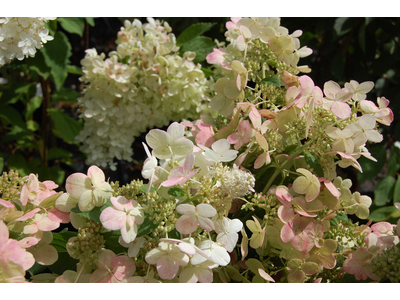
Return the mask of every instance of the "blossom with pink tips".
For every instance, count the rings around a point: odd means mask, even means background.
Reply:
[[[228,140],[230,144],[234,144],[234,149],[237,150],[243,146],[250,142],[251,138],[253,135],[253,130],[249,122],[250,121],[244,120],[242,121],[241,121],[238,127],[238,131],[228,136]]]
[[[122,196],[116,197],[111,197],[111,202],[113,205],[103,210],[100,216],[100,220],[102,224],[106,229],[113,230],[121,230],[121,236],[124,242],[129,243],[135,240],[138,230],[137,225],[143,223],[144,219],[144,214],[142,208],[138,202],[134,200],[128,200]]]
[[[103,249],[97,256],[97,265],[98,269],[93,272],[90,277],[90,283],[116,283],[121,282],[133,275],[136,269],[134,261],[126,255],[118,256],[112,251],[107,249]]]
[[[183,166],[178,166],[174,168],[171,170],[167,180],[161,183],[162,186],[166,187],[170,187],[178,184],[182,185],[188,180],[195,175],[198,171],[198,169],[192,170],[193,166],[194,168],[195,157],[193,153],[190,153],[186,158]]]
[[[207,231],[211,231],[214,229],[214,225],[210,218],[216,215],[217,211],[211,205],[202,203],[196,206],[196,207],[190,204],[182,204],[177,206],[176,209],[182,215],[176,223],[176,230],[182,234],[189,234],[197,230],[198,226],[202,228]]]

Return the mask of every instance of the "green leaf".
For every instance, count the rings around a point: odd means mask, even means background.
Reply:
[[[260,268],[264,270],[264,266],[263,265],[259,260],[253,258],[249,258],[245,263],[248,268],[255,274],[257,275],[259,274],[258,269]]]
[[[392,198],[393,198],[394,188],[396,181],[394,177],[391,176],[380,179],[375,188],[374,193],[375,198],[374,201],[377,206],[382,206],[387,204],[391,202]]]
[[[80,261],[69,256],[70,255],[66,252],[62,252],[57,256],[59,256],[57,261],[52,265],[48,266],[48,267],[51,271],[52,272],[60,275],[64,273],[64,271],[69,270],[77,271],[76,270],[76,264]]]
[[[67,157],[71,157],[72,155],[73,154],[69,151],[65,149],[61,148],[51,148],[49,151],[47,158],[48,160],[58,158]]]
[[[196,53],[196,56],[193,62],[198,63],[204,61],[206,57],[216,46],[214,41],[210,38],[202,36],[199,36],[194,39],[189,42],[188,42],[181,47],[180,52],[182,54],[187,51],[191,51]]]
[[[386,150],[384,146],[382,145],[378,145],[371,147],[369,150],[372,156],[376,159],[377,159],[377,162],[372,161],[364,157],[362,157],[358,160],[362,168],[363,172],[363,173],[359,172],[358,174],[357,172],[357,178],[360,183],[372,179],[378,175],[383,167],[386,161]]]
[[[45,64],[51,69],[51,76],[53,79],[57,90],[60,90],[64,83],[64,82],[68,75],[68,70],[69,58],[72,54],[71,50],[72,48],[65,34],[59,31],[55,34],[53,42],[46,43],[44,47],[40,49],[44,57]]]
[[[47,66],[43,55],[41,51],[38,51],[35,55],[35,57],[27,59],[26,62],[30,69],[30,70],[35,72],[46,80],[50,75],[51,71],[51,68]]]
[[[85,218],[90,219],[98,223],[101,223],[99,218],[102,211],[106,208],[113,205],[112,204],[109,200],[103,206],[99,207],[95,207],[90,211],[86,211],[84,212],[80,211],[79,207],[77,206],[70,210],[73,212]]]
[[[83,35],[84,30],[85,26],[85,23],[83,19],[77,18],[71,18],[61,17],[56,19],[60,24],[63,28],[65,30],[70,33],[74,34],[78,34],[81,38]]]
[[[82,75],[82,69],[77,66],[73,65],[68,65],[67,68],[67,72],[71,74],[80,75]]]
[[[264,84],[271,85],[279,87],[281,86],[281,83],[279,78],[272,76],[268,76],[270,77],[267,77],[263,79],[258,83],[260,84]]]
[[[177,46],[181,46],[193,40],[205,32],[211,29],[216,23],[196,23],[198,24],[193,24],[184,30],[179,36],[176,41]],[[215,47],[215,42],[214,45]]]
[[[206,68],[201,68],[201,69],[203,72],[205,76],[206,77],[210,77],[215,73],[211,70]]]
[[[76,144],[75,138],[83,128],[83,125],[81,121],[77,121],[65,113],[54,108],[51,108],[47,110],[50,116],[54,123],[53,133],[58,137],[62,139],[66,142],[70,144]]]
[[[28,120],[31,115],[40,107],[42,102],[42,98],[37,96],[36,96],[32,98],[27,104],[25,115],[25,119]]]
[[[95,26],[95,22],[93,17],[85,17],[85,19],[90,26],[94,27]]]
[[[185,196],[185,195],[184,191],[177,187],[173,187],[169,189],[168,192],[169,195],[179,198]]]
[[[65,172],[60,166],[56,165],[50,167],[42,166],[35,168],[35,172],[38,173],[40,178],[54,181],[56,184],[61,185],[64,183],[65,176]]]
[[[32,120],[27,120],[26,123],[27,129],[33,132],[37,131],[38,129],[39,131],[40,126],[36,121]]]
[[[138,232],[137,237],[138,237],[150,234],[152,231],[152,230],[158,226],[158,224],[154,224],[152,220],[149,220],[148,216],[145,215],[145,219],[143,223],[139,225],[138,226]]]
[[[128,249],[120,245],[118,241],[120,236],[121,236],[120,230],[116,230],[118,231],[112,231],[102,234],[105,241],[105,248],[111,250],[115,253],[117,254],[122,252],[126,252],[127,250]]]
[[[77,98],[79,98],[80,94],[76,91],[70,88],[64,88],[64,87],[57,91],[55,92],[52,97],[52,101],[53,103],[62,101],[64,102],[75,103],[77,102]]]
[[[337,214],[336,218],[345,222],[349,222],[347,221],[349,220],[347,215],[343,213],[339,213],[341,212],[337,213]]]
[[[333,226],[337,226],[338,224],[338,219],[339,218],[335,217],[329,220],[332,227]]]
[[[57,233],[53,233],[53,239],[51,243],[49,244],[56,248],[57,252],[61,253],[62,252],[67,252],[66,247],[66,245],[68,241],[71,237],[73,237],[77,236],[77,232],[69,231],[62,231],[64,232]]]
[[[9,123],[19,127],[22,129],[26,129],[26,124],[23,120],[19,112],[11,106],[7,105],[4,106],[0,105],[0,116],[6,119]]]
[[[370,215],[368,219],[372,220],[375,222],[379,222],[386,221],[392,218],[399,218],[400,216],[400,211],[394,206],[384,206],[386,207],[381,207],[373,211]]]
[[[324,177],[324,173],[322,168],[320,164],[316,158],[309,152],[307,151],[305,151],[303,152],[306,163],[310,165],[314,172],[318,177]]]
[[[396,183],[394,187],[393,202],[393,203],[400,202],[400,176],[398,176]]]
[[[18,170],[19,173],[22,177],[30,174],[32,172],[31,171],[30,167],[26,164],[25,159],[20,153],[16,153],[14,154],[9,156],[7,160],[7,168],[9,169]]]
[[[400,148],[393,146],[390,152],[390,156],[388,161],[387,176],[392,176],[396,173],[397,173],[400,168]]]

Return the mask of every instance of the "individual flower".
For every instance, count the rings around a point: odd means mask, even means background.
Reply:
[[[335,81],[329,81],[324,84],[324,91],[325,97],[323,101],[324,103],[323,105],[325,109],[330,110],[338,117],[342,119],[350,117],[351,111],[351,107],[346,103],[351,99],[352,95],[351,89],[345,88],[341,88]]]
[[[194,166],[195,161],[195,157],[193,153],[189,153],[184,162],[184,166],[178,166],[176,167],[171,170],[167,180],[161,183],[162,186],[166,187],[170,187],[178,184],[182,185],[188,180],[195,175],[198,171],[198,169],[192,170]]]
[[[186,266],[181,272],[179,276],[179,283],[195,283],[199,282],[204,283],[212,283],[213,281],[213,273],[212,269],[218,266],[216,263],[210,261],[206,261],[200,264],[196,265],[194,265]]]
[[[343,207],[344,207],[347,214],[355,214],[358,218],[363,219],[367,219],[369,215],[369,207],[371,206],[372,202],[371,198],[367,196],[363,195],[362,196],[359,192],[355,192],[350,199],[346,199],[343,203]]]
[[[212,150],[202,145],[198,145],[200,148],[204,150],[204,155],[206,159],[212,162],[229,162],[234,160],[237,156],[238,151],[236,150],[231,150],[229,141],[226,139],[220,139],[212,144],[211,149],[212,147]]]
[[[156,265],[159,276],[163,279],[170,280],[174,278],[177,274],[180,266],[185,266],[189,263],[189,258],[187,254],[183,253],[176,244],[165,242],[160,242],[157,248],[151,250],[146,254],[145,259],[147,263],[152,265]]]
[[[301,176],[297,177],[293,183],[293,189],[296,193],[301,194],[305,194],[305,198],[307,202],[309,202],[313,200],[319,195],[320,191],[320,183],[317,177],[307,170],[308,169],[299,168],[296,171],[302,174],[304,176]]]
[[[376,118],[376,121],[388,126],[393,122],[393,111],[388,107],[389,103],[389,99],[388,101],[385,97],[377,97],[377,102],[379,106],[379,109],[372,101],[366,100],[364,100],[360,101],[360,106],[363,112],[367,114],[369,114]]]
[[[253,131],[250,124],[248,120],[244,120],[240,122],[238,127],[238,131],[228,136],[227,141],[228,139],[229,143],[234,144],[234,149],[237,150],[243,146],[244,145],[250,142],[251,138],[253,135]]]
[[[109,183],[105,181],[105,176],[102,170],[96,166],[91,166],[88,170],[87,175],[80,173],[75,173],[69,176],[66,181],[66,189],[68,194],[73,198],[78,200],[78,206],[81,211],[91,211],[95,206],[99,207],[103,206],[112,195],[112,191],[111,187]],[[60,197],[56,203],[56,207],[62,211],[64,211],[61,207],[66,205],[66,203],[60,203]],[[70,197],[68,201],[72,201]],[[59,203],[57,206],[57,202]]]
[[[351,137],[352,137],[353,133],[349,128],[346,128],[342,130],[339,128],[331,126],[328,126],[325,130],[326,134],[334,140],[332,144],[332,150],[337,151],[338,151],[350,154],[354,152],[354,143]]]
[[[106,229],[113,230],[121,230],[121,236],[124,242],[129,243],[135,240],[138,230],[137,225],[143,223],[144,219],[144,213],[141,206],[137,201],[133,200],[128,200],[122,196],[116,197],[111,197],[111,203],[114,205],[104,209],[100,215],[100,220],[102,224]]]
[[[217,242],[217,244],[211,240],[206,240],[199,243],[198,247],[203,251],[205,256],[198,252],[195,253],[191,259],[191,265],[197,265],[203,263],[208,260],[220,266],[224,266],[228,265],[230,261],[230,257],[226,249]]]
[[[136,269],[134,261],[130,258],[124,255],[118,257],[113,251],[106,249],[102,249],[97,255],[97,264],[98,269],[93,272],[90,277],[90,283],[115,283],[120,282],[127,278],[131,277],[134,273]]]
[[[235,219],[231,220],[225,217],[223,219],[218,221],[214,222],[215,228],[217,235],[216,241],[224,246],[228,252],[232,252],[236,245],[239,237],[238,233],[243,227],[243,223],[239,219]]]
[[[357,123],[353,123],[345,127],[349,129],[354,133],[352,137],[354,142],[355,147],[362,146],[369,140],[369,141],[377,143],[382,142],[383,138],[382,134],[375,130],[376,118],[371,115],[364,115],[359,118]]]
[[[369,278],[373,280],[378,280],[378,276],[373,273],[373,267],[371,261],[374,256],[375,255],[365,247],[362,247],[357,249],[347,257],[343,264],[344,269],[347,273],[355,275],[356,280],[366,280]]]
[[[185,130],[184,126],[176,122],[174,122],[167,128],[167,132],[159,129],[154,129],[150,130],[146,137],[146,142],[153,150],[152,152],[154,156],[160,159],[165,159],[173,157],[175,155],[181,156],[185,156],[193,152],[193,143],[188,139],[184,137]]]
[[[217,211],[211,205],[207,204],[200,204],[196,206],[196,207],[190,204],[181,204],[176,207],[177,212],[183,215],[178,219],[176,223],[176,230],[182,234],[189,234],[197,230],[198,226],[202,228],[207,231],[211,231],[214,229],[214,225],[210,218],[216,215]]]
[[[360,84],[356,81],[352,79],[349,83],[345,83],[345,88],[348,88],[353,94],[352,98],[356,101],[360,101],[366,99],[366,94],[372,90],[375,84],[371,81],[367,81]]]
[[[247,220],[246,223],[247,226],[252,233],[252,235],[250,239],[250,246],[255,249],[256,249],[262,246],[264,242],[265,234],[265,228],[262,228],[260,223],[256,217],[252,216],[254,220],[255,221],[249,220]]]

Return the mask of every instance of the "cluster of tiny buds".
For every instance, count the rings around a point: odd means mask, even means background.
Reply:
[[[346,249],[347,248],[361,247],[365,246],[364,238],[366,234],[358,234],[355,230],[359,223],[354,224],[349,221],[346,223],[338,219],[338,226],[331,226],[329,230],[325,235],[325,239],[333,239],[337,241],[339,245]]]
[[[374,258],[372,260],[373,273],[377,275],[381,282],[385,282],[387,280],[393,283],[400,283],[400,253],[399,249],[395,246],[394,246],[387,249],[380,253]]]
[[[18,199],[20,194],[21,187],[22,187],[26,178],[21,178],[19,175],[18,171],[16,169],[15,171],[11,169],[8,173],[3,171],[3,175],[0,176],[0,196],[3,200],[7,200]]]
[[[87,226],[83,228],[79,228],[76,238],[68,243],[68,249],[71,256],[75,258],[80,259],[80,261],[84,261],[93,263],[96,258],[96,252],[103,248],[104,248],[104,237],[100,234],[103,228],[101,224],[96,222],[92,220],[88,220]]]

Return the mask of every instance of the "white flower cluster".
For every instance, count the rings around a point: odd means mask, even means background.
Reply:
[[[6,17],[4,18],[0,18],[0,66],[7,64],[15,58],[22,60],[27,57],[34,57],[37,50],[43,47],[43,44],[54,39],[49,35],[49,31],[44,24],[50,20],[54,20],[56,18],[47,18],[39,17],[41,18],[18,17]]]
[[[221,186],[220,188],[223,193],[228,194],[233,198],[243,197],[250,192],[254,192],[255,181],[255,177],[249,172],[244,171],[239,169],[235,164],[232,169],[224,174],[222,180]]]
[[[84,127],[76,139],[83,143],[81,149],[88,154],[87,164],[95,164],[104,167],[110,165],[111,169],[115,169],[116,164],[114,158],[131,161],[133,152],[131,146],[135,137],[146,131],[150,128],[167,126],[172,120],[196,118],[202,110],[201,106],[206,98],[205,93],[208,88],[209,83],[201,69],[200,64],[192,63],[196,53],[185,52],[182,58],[177,53],[176,39],[168,23],[148,18],[148,23],[143,24],[138,20],[124,22],[124,26],[118,34],[117,45],[117,50],[109,53],[108,59],[103,52],[100,56],[95,49],[87,49],[85,58],[81,61],[83,74],[80,80],[86,84],[82,97],[77,100],[82,110],[81,118],[85,120]]]

